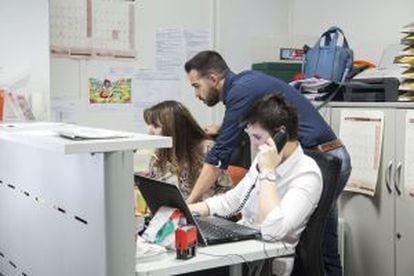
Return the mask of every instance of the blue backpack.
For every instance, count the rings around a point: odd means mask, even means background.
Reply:
[[[347,74],[352,69],[353,56],[353,52],[350,48],[342,30],[337,27],[332,27],[325,31],[321,36],[313,48],[309,48],[306,52],[303,64],[303,69],[306,78],[310,78],[316,75],[324,79],[339,82],[344,81]],[[337,45],[340,33],[343,37],[343,46]],[[323,46],[321,44],[322,40],[324,40]]]

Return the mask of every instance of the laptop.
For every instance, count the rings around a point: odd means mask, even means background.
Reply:
[[[191,212],[181,193],[176,185],[171,184],[136,174],[135,177],[135,182],[153,215],[154,215],[161,206],[166,206],[176,208],[183,212],[187,220],[187,223],[195,225],[197,229],[198,241],[200,245],[210,245],[243,240],[260,238],[260,231],[255,229],[238,224],[220,217],[212,216],[203,217],[199,216],[194,216]]]

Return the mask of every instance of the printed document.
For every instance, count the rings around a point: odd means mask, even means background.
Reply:
[[[383,139],[384,115],[382,111],[373,111],[361,110],[345,109],[341,112],[340,131],[340,138],[347,148],[351,157],[352,167],[352,172],[348,182],[345,188],[346,191],[356,192],[372,196],[375,194],[376,187],[378,180],[379,169]]]

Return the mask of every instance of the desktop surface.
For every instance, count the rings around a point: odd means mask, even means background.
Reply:
[[[194,258],[187,260],[177,260],[175,251],[169,251],[167,257],[154,261],[141,263],[136,259],[136,276],[147,275],[167,275],[184,273],[208,269],[216,267],[238,265],[246,262],[275,257],[279,257],[291,255],[295,252],[291,246],[286,245],[281,242],[265,242],[257,240],[248,240],[236,242],[209,246],[207,247],[198,247]]]

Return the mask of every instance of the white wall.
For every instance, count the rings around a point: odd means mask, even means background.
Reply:
[[[290,14],[289,27],[293,35],[307,35],[318,36],[329,27],[333,25],[337,25],[343,29],[354,52],[356,59],[364,59],[376,63],[378,62],[384,49],[391,44],[398,44],[402,36],[399,32],[402,26],[414,21],[414,1],[410,0],[366,0],[362,1],[354,0],[315,0],[311,1],[303,0],[291,0],[289,11]]]
[[[248,0],[227,0],[218,2],[217,43],[217,50],[221,52],[234,71],[248,70],[253,62],[275,60],[278,54],[274,50],[274,46],[265,39],[272,37],[287,35],[288,4],[288,0],[258,0],[254,1]],[[260,47],[263,51],[255,51]]]
[[[256,1],[240,0],[228,0],[224,1],[214,0],[136,0],[136,41],[138,56],[136,67],[150,69],[155,67],[155,35],[158,28],[207,28],[212,33],[213,47],[223,54],[229,65],[236,72],[250,68],[252,63],[257,61],[276,59],[277,54],[273,43],[269,43],[268,37],[287,34],[287,22],[288,0],[260,0]],[[80,123],[91,125],[130,130],[134,130],[134,118],[130,110],[105,110],[98,112],[90,108],[85,97],[87,88],[86,80],[82,80],[84,73],[82,62],[52,58],[51,87],[51,98],[60,99],[68,99],[77,101],[80,108]],[[221,122],[224,110],[222,104],[212,108],[207,107],[194,96],[193,90],[186,78],[183,67],[182,71],[181,92],[176,99],[182,101],[190,110],[201,125]],[[109,60],[106,65],[111,66]],[[71,81],[67,82],[70,77]]]
[[[49,87],[49,57],[48,0],[14,0],[12,1],[0,0],[0,85],[15,83],[11,88],[20,93],[31,93],[34,112],[38,119],[43,119],[47,118],[48,109]]]
[[[156,27],[209,27],[214,33],[214,46],[225,58],[232,69],[237,72],[249,68],[253,62],[276,60],[278,55],[277,46],[293,44],[301,46],[304,42],[311,43],[329,26],[337,25],[343,28],[355,53],[355,58],[377,62],[384,48],[390,44],[398,44],[401,37],[399,31],[402,26],[414,20],[414,1],[410,0],[379,1],[371,0],[362,1],[316,0],[312,1],[298,0],[228,0],[224,1],[214,0],[207,1],[201,0],[137,0],[137,43],[139,50],[139,64],[143,67],[151,66],[154,60],[153,35]],[[0,81],[6,79],[18,79],[23,73],[31,76],[25,79],[18,85],[24,84],[24,90],[32,93],[35,113],[41,119],[47,118],[49,99],[49,59],[48,0],[0,0],[0,68]],[[184,78],[182,89],[183,100],[201,123],[220,122],[223,111],[222,105],[210,110],[196,100],[190,87],[186,85]]]
[[[140,49],[144,56],[145,64],[151,64],[147,57],[153,58],[154,54],[153,44],[147,44],[146,39],[153,41],[152,35],[155,27],[189,27],[193,28],[208,27],[213,35],[212,39],[214,49],[221,53],[232,70],[237,72],[251,68],[253,62],[275,60],[278,54],[273,37],[286,36],[288,31],[287,19],[288,15],[288,0],[229,0],[223,1],[217,0],[203,1],[203,6],[198,0],[189,2],[185,0],[174,1],[164,0],[148,0],[143,2],[145,9],[141,10],[143,16],[138,19],[140,24],[146,26],[142,38],[145,44],[141,45]],[[212,109],[207,107],[194,97],[193,90],[185,78],[182,88],[182,100],[189,108],[200,124],[221,123],[224,112],[223,104],[219,104]],[[203,16],[198,15],[201,8],[204,12]]]
[[[276,60],[278,56],[277,45],[277,38],[287,36],[288,30],[287,20],[288,18],[288,0],[227,0],[225,1],[217,1],[215,16],[216,16],[215,34],[216,40],[216,50],[221,53],[231,69],[236,73],[245,70],[250,69],[252,64],[256,62]],[[220,123],[224,114],[224,108],[221,104],[214,107],[213,122]]]
[[[212,0],[207,1],[203,0],[136,0],[135,5],[135,34],[137,49],[137,59],[133,62],[120,61],[119,64],[137,69],[155,69],[156,47],[156,36],[157,30],[165,28],[205,28],[210,29],[212,25]],[[52,57],[51,67],[51,98],[58,100],[68,100],[74,102],[77,107],[77,122],[85,125],[118,129],[132,131],[137,131],[137,124],[133,108],[92,108],[88,101],[88,77],[92,71],[106,71],[117,62],[113,60],[102,60],[96,61],[74,60]],[[201,124],[211,123],[213,111],[204,105],[195,98],[193,91],[185,78],[183,66],[180,85],[181,90],[179,95],[172,95],[176,100],[184,102]],[[70,85],[65,84],[64,79],[70,79]],[[99,66],[90,66],[96,62]],[[93,67],[99,67],[98,70],[92,70]],[[93,0],[98,2],[103,0]]]
[[[181,28],[208,29],[212,34],[214,31],[214,8],[215,0],[177,0],[173,1],[169,0],[141,0],[137,2],[137,8],[138,50],[139,54],[142,58],[140,62],[141,66],[147,68],[155,67],[155,35],[158,28]],[[198,100],[194,95],[193,91],[186,78],[184,72],[184,63],[182,69],[181,92],[181,96],[176,99],[183,102],[190,110],[200,124],[209,124],[213,119],[213,111]]]

